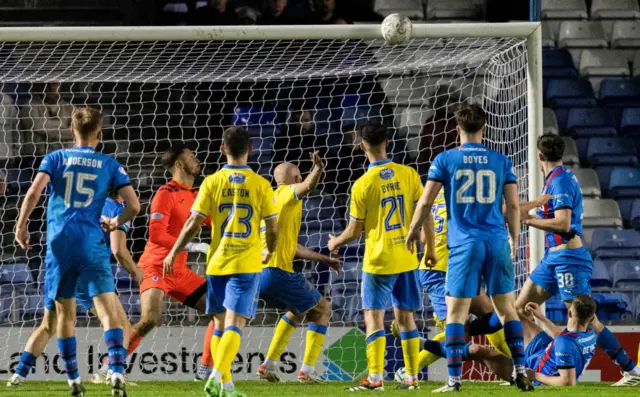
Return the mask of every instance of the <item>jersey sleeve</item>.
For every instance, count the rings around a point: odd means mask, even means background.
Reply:
[[[561,335],[555,338],[554,344],[555,358],[556,365],[558,369],[568,369],[575,368],[576,364],[576,357],[579,357],[581,354],[575,342]]]
[[[445,152],[438,154],[432,163],[429,169],[428,174],[428,179],[437,182],[444,183],[445,177],[446,167],[444,163],[444,158]]]
[[[361,222],[365,221],[366,215],[366,210],[365,193],[363,190],[362,184],[357,181],[352,188],[350,208],[350,219]]]
[[[292,184],[287,187],[287,188],[283,190],[282,194],[285,195],[281,198],[283,199],[283,204],[285,205],[293,201],[299,201],[300,199],[297,195],[297,191],[296,191],[298,184]]]
[[[553,199],[551,201],[551,206],[554,211],[564,209],[572,209],[572,204],[574,192],[573,191],[573,184],[568,181],[564,178],[553,178],[550,183],[547,192],[548,194],[553,195]]]
[[[161,188],[155,195],[152,200],[150,213],[150,218],[148,230],[149,232],[149,241],[155,244],[171,249],[175,243],[177,239],[168,233],[169,224],[171,220],[170,216],[173,205],[173,198],[170,191]]]
[[[505,172],[505,184],[516,184],[517,182],[517,177],[515,173],[513,168],[512,161],[508,158],[506,158],[505,167],[506,167]]]
[[[202,184],[200,188],[197,196],[191,209],[191,212],[195,214],[206,218],[210,216],[211,204],[213,199],[212,195],[214,182],[213,175],[205,179]]]
[[[127,172],[121,164],[117,160],[113,159],[112,162],[113,171],[113,176],[111,186],[113,190],[117,191],[127,186],[131,185],[131,182]]]
[[[269,183],[265,181],[263,185],[263,198],[261,210],[261,219],[265,220],[277,217],[276,201],[273,192]]]
[[[422,182],[420,176],[417,171],[416,171],[412,169],[413,172],[412,172],[414,180],[412,184],[412,197],[415,204],[420,198],[423,192],[423,187]]]
[[[57,169],[59,161],[59,152],[55,151],[46,155],[41,162],[39,167],[38,172],[42,172],[48,174],[52,181],[56,174],[55,170]]]

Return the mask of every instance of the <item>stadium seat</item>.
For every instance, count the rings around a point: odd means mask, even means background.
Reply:
[[[609,109],[605,108],[573,108],[569,110],[566,128],[567,134],[576,137],[598,137],[617,136],[616,123],[613,112]]]
[[[577,77],[577,72],[574,66],[572,57],[567,49],[543,48],[542,56],[543,74],[544,78],[572,78]]]
[[[554,110],[550,108],[544,108],[543,113],[543,133],[548,134],[546,133],[556,134],[556,136],[559,132],[558,124],[556,116]]]
[[[276,120],[276,112],[274,108],[268,107],[263,108],[255,105],[248,106],[236,106],[232,118],[232,122],[234,126],[241,126],[246,128],[251,137],[258,137],[265,138],[274,137],[277,131]]]
[[[591,250],[594,256],[601,259],[632,258],[640,258],[640,232],[628,229],[601,228],[595,230],[592,235]]]
[[[387,16],[391,14],[396,13],[409,17],[409,18],[424,19],[423,5],[421,0],[375,0],[375,11],[383,16]]]
[[[549,106],[554,108],[563,107],[583,107],[596,106],[596,102],[591,85],[587,80],[561,79],[549,79],[548,86],[545,95],[545,100]]]
[[[600,185],[602,196],[607,197],[609,193],[608,191],[610,182],[610,178],[611,172],[617,166],[599,166],[594,169],[598,175],[598,178]]]
[[[629,77],[631,73],[628,60],[627,55],[621,52],[607,49],[588,49],[581,52],[579,70],[581,76],[587,77],[598,76],[610,76]]]
[[[633,198],[615,198],[616,202],[617,202],[620,209],[624,227],[629,229],[631,226],[631,218],[633,201],[636,200]]]
[[[21,315],[34,316],[43,313],[44,309],[44,297],[40,295],[29,295],[21,298],[17,300],[19,305],[17,308]]]
[[[593,166],[610,165],[639,165],[633,141],[627,138],[612,137],[606,138],[597,137],[595,138],[590,138],[588,147],[587,156],[588,160]]]
[[[610,176],[609,195],[613,198],[640,198],[640,168],[624,167],[620,167],[612,170]]]
[[[597,21],[565,21],[560,25],[560,29],[558,39],[558,48],[608,48],[609,44],[601,23]]]
[[[342,229],[341,220],[336,208],[333,196],[327,195],[322,196],[316,196],[307,198],[303,202],[302,223],[308,232],[312,231],[316,232],[320,230],[325,233],[329,232],[333,233]]]
[[[273,156],[274,138],[255,138],[251,139],[252,145],[252,151],[249,156],[249,163],[270,163]]]
[[[604,79],[600,85],[599,96],[599,101],[602,105],[610,107],[640,107],[640,81],[636,79]]]
[[[605,293],[607,294],[598,293],[591,295],[597,303],[597,311],[596,313],[599,320],[604,321],[618,321],[626,311],[627,307],[626,299],[621,296],[621,294],[615,293]]]
[[[579,155],[575,140],[569,137],[563,137],[565,145],[565,149],[563,157],[563,163],[568,166],[579,166],[580,162]]]
[[[449,20],[454,19],[474,19],[481,15],[482,9],[481,5],[478,1],[462,0],[429,0],[427,3],[427,19],[445,19]]]
[[[33,282],[32,275],[27,263],[19,263],[17,264],[8,264],[0,265],[0,284],[9,284],[13,285],[22,284],[29,284]]]
[[[555,42],[556,38],[555,32],[554,30],[547,21],[542,21],[542,48],[552,48],[556,46]]]
[[[630,226],[637,230],[640,230],[640,199],[635,199],[632,204],[630,219]]]
[[[592,0],[590,12],[590,19],[635,19],[640,18],[640,10],[637,0]]]
[[[620,134],[624,136],[636,136],[640,137],[640,108],[627,108],[623,110],[620,123]]]
[[[567,321],[567,309],[563,301],[558,297],[555,296],[548,300],[545,304],[546,315],[549,320],[556,322],[561,322],[563,323]]]
[[[634,305],[635,307],[635,318],[636,320],[640,320],[640,294],[637,294],[636,297]]]
[[[612,25],[611,42],[611,48],[636,48],[640,47],[640,23],[637,21],[617,21]]]
[[[139,315],[141,313],[140,306],[140,297],[138,294],[120,293],[119,295],[120,301],[126,313],[131,316]]]
[[[582,193],[585,198],[601,198],[601,192],[600,185],[598,179],[597,173],[592,169],[577,169],[573,171],[576,176],[579,182]]]
[[[640,287],[640,264],[637,259],[635,260],[620,260],[616,262],[613,268],[613,288],[633,288]]]
[[[612,280],[605,262],[599,259],[595,259],[593,263],[593,272],[590,281],[591,287],[612,287]]]
[[[541,12],[542,19],[584,19],[588,18],[587,8],[584,0],[565,0],[561,1],[553,0],[542,0]]]
[[[583,227],[622,227],[623,225],[620,211],[617,204],[614,200],[606,199],[584,199],[583,202],[584,211],[583,216]]]

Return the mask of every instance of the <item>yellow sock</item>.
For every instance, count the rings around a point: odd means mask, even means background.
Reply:
[[[511,358],[511,352],[505,338],[504,330],[502,329],[492,334],[486,335],[487,338],[491,345],[501,354],[506,357]]]
[[[283,316],[276,326],[273,337],[269,346],[267,354],[267,358],[273,361],[278,362],[283,352],[289,341],[291,335],[295,329],[295,326],[291,324],[290,320],[285,316]]]
[[[418,372],[420,345],[420,338],[417,329],[409,331],[401,332],[401,342],[406,371],[407,375],[412,376],[416,376]]]
[[[384,371],[384,357],[386,346],[385,330],[376,330],[366,338],[366,348],[368,368],[369,375],[376,374],[382,375]]]
[[[421,350],[419,354],[419,370],[436,362],[440,357],[426,350]],[[445,332],[442,332],[434,336],[433,340],[440,341],[445,339]]]
[[[222,330],[215,329],[211,341],[211,356],[215,359],[217,353],[217,349],[223,334]],[[231,372],[229,371],[230,372],[223,373],[222,380],[222,382],[227,382],[232,380]],[[215,367],[215,363],[214,361],[214,365]]]
[[[230,373],[231,365],[235,358],[239,350],[241,342],[241,335],[242,331],[236,327],[230,326],[231,327],[226,327],[223,335],[217,347],[214,363],[214,368],[222,374],[223,374],[223,382],[225,382],[225,378],[228,373],[230,379]]]
[[[327,326],[319,324],[309,323],[306,335],[306,342],[304,355],[303,360],[303,364],[310,366],[315,366],[318,357],[322,349],[324,343]]]

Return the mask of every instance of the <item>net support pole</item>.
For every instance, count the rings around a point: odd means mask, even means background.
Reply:
[[[528,194],[529,200],[533,200],[540,194],[542,186],[542,176],[539,170],[536,145],[538,136],[541,135],[543,128],[543,96],[541,32],[542,28],[538,23],[538,27],[527,37],[526,44],[528,59],[527,71],[528,111],[528,188]],[[543,238],[543,231],[529,227],[529,244],[530,248],[529,259],[530,270],[534,269],[540,261],[542,257],[544,249]]]

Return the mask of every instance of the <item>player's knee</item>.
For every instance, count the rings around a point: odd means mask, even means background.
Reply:
[[[332,311],[331,304],[325,299],[321,299],[318,303],[316,307],[315,307],[308,313],[307,317],[308,321],[313,322],[318,322],[327,321],[331,317]]]

